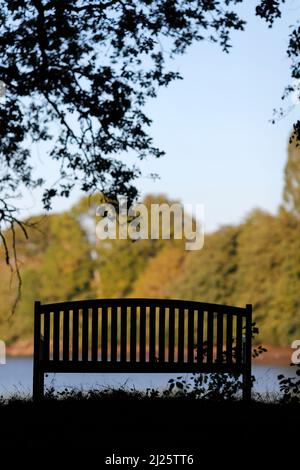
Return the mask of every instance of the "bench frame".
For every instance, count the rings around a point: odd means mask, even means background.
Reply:
[[[34,349],[33,372],[33,400],[44,398],[44,373],[77,372],[100,373],[106,372],[163,373],[234,373],[243,377],[243,399],[250,400],[252,383],[251,374],[252,344],[252,305],[248,304],[245,308],[191,301],[163,299],[127,299],[106,299],[84,300],[47,304],[36,301],[34,308]],[[175,338],[175,311],[176,313],[178,333]],[[139,311],[140,325],[137,330],[137,311]],[[112,323],[107,324],[109,310]],[[101,333],[99,326],[99,316],[101,316]],[[50,335],[50,321],[52,317],[52,326]],[[119,345],[116,331],[119,331]],[[146,320],[148,336],[146,334]]]

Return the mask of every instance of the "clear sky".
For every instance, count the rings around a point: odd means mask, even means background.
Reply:
[[[285,13],[282,19],[277,21],[273,28],[269,29],[263,20],[247,14],[248,25],[245,32],[234,33],[233,48],[229,54],[223,53],[217,45],[202,42],[190,48],[185,55],[177,58],[173,67],[183,75],[184,80],[175,82],[159,92],[158,98],[147,105],[148,114],[153,118],[152,133],[156,145],[165,150],[167,155],[158,160],[149,159],[141,165],[144,175],[137,184],[142,194],[162,192],[185,203],[205,205],[206,230],[211,231],[223,224],[239,223],[252,208],[259,207],[274,213],[280,203],[283,185],[283,174],[288,136],[300,108],[296,106],[295,110],[275,125],[270,124],[273,109],[282,106],[281,97],[284,88],[289,82],[289,61],[285,53],[288,41],[289,25],[295,23],[300,16],[300,1],[290,0],[284,8]],[[23,204],[32,214],[41,210],[40,191],[30,195],[24,195]],[[36,149],[38,160],[43,172],[47,169],[50,181],[55,181],[54,168],[42,154],[41,149]],[[77,191],[70,200],[54,200],[54,210],[66,209],[81,195]],[[151,173],[158,173],[161,178],[155,182],[146,176]],[[292,101],[287,101],[284,105],[289,106]]]

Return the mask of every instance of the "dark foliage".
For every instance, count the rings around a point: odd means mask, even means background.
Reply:
[[[240,398],[243,387],[243,383],[237,375],[232,373],[221,374],[215,373],[209,374],[197,373],[193,373],[189,379],[186,379],[182,376],[169,380],[169,392],[173,392],[176,396],[185,396],[197,399],[208,400],[212,401],[235,400]],[[261,345],[260,345],[252,350],[252,357],[254,358],[267,351],[268,350]],[[252,338],[259,334],[259,330],[255,323],[252,323]],[[237,353],[235,343],[235,339],[233,338],[232,356],[234,360]],[[206,341],[204,344],[203,361],[207,355]],[[255,380],[255,376],[252,376],[252,387]],[[226,356],[226,352],[223,352],[224,356]]]
[[[46,208],[50,208],[52,198],[57,195],[68,196],[78,180],[83,191],[101,190],[111,197],[124,194],[132,198],[137,194],[132,182],[138,174],[137,168],[127,166],[118,157],[125,152],[134,151],[140,159],[150,155],[158,157],[163,153],[156,148],[146,130],[151,121],[142,111],[147,98],[156,96],[157,87],[167,85],[179,75],[166,68],[166,58],[181,53],[195,40],[209,39],[220,42],[223,49],[227,51],[229,47],[229,33],[231,29],[243,29],[244,22],[228,7],[236,1],[215,2],[191,1],[187,3],[176,1],[80,1],[11,0],[0,2],[0,77],[6,88],[6,100],[0,107],[1,139],[0,150],[4,167],[1,189],[15,191],[21,181],[29,188],[44,184],[41,179],[34,179],[30,162],[31,154],[29,142],[49,141],[49,157],[61,163],[61,177],[58,187],[45,188],[43,199]]]
[[[295,370],[295,377],[287,377],[283,375],[278,375],[280,390],[283,394],[281,402],[288,403],[293,402],[300,403],[300,365],[290,364]]]

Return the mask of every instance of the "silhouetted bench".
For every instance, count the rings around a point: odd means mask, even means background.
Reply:
[[[243,377],[243,398],[251,399],[251,364],[252,306],[248,304],[245,308],[181,300],[139,299],[99,299],[46,304],[35,301],[33,394],[34,400],[44,395],[44,373],[102,372],[139,373],[190,373],[195,372],[214,373],[234,373]]]

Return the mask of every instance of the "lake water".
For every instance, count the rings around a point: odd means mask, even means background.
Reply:
[[[56,389],[60,389],[66,386],[84,388],[82,389],[112,387],[116,388],[122,386],[143,390],[147,388],[157,388],[161,389],[166,388],[170,378],[177,376],[181,374],[112,374],[108,373],[104,374],[65,374],[50,374],[45,380],[45,385],[54,385]],[[4,365],[0,365],[0,395],[7,396],[16,393],[26,395],[32,393],[32,358],[7,358],[7,363]],[[270,392],[271,393],[279,391],[277,376],[281,374],[288,376],[294,376],[293,368],[284,366],[264,365],[255,365],[253,368],[253,374],[256,378],[254,390],[260,393]],[[190,375],[186,373],[186,378]]]

